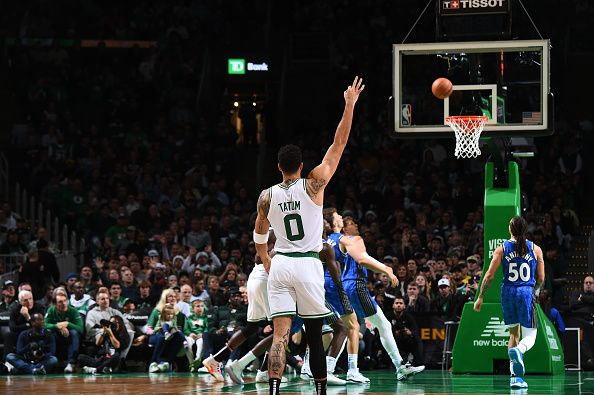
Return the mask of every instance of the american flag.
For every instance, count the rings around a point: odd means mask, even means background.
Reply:
[[[542,122],[542,116],[541,112],[522,112],[522,123],[525,124],[541,124]]]

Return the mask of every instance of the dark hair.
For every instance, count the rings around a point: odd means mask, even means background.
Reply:
[[[124,321],[122,317],[118,315],[114,315],[109,319],[113,318],[117,323],[118,329],[117,327],[118,339],[123,339],[123,336],[128,336],[127,329],[127,328]]]
[[[334,224],[334,219],[333,214],[337,211],[335,207],[327,207],[323,209],[323,219],[327,221],[331,228],[333,228]]]
[[[526,234],[528,225],[526,221],[522,217],[518,216],[514,216],[510,221],[509,225],[511,233],[516,240],[516,252],[521,256],[525,254],[527,250],[526,243]]]
[[[281,170],[287,174],[291,174],[297,172],[302,162],[302,156],[301,149],[295,145],[290,144],[284,146],[279,149],[278,154],[278,162]]]

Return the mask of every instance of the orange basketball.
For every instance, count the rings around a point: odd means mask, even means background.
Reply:
[[[433,95],[440,99],[444,99],[450,96],[453,90],[453,86],[450,80],[446,78],[437,78],[432,84],[432,91]]]

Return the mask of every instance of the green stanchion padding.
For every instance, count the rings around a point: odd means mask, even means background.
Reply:
[[[452,373],[493,373],[494,360],[508,359],[507,348],[509,333],[504,324],[501,307],[500,294],[503,270],[499,269],[485,294],[481,312],[474,312],[471,302],[465,305],[452,352]],[[509,221],[513,216],[520,215],[521,207],[521,198],[518,167],[516,162],[507,162],[508,178],[507,188],[496,188],[494,184],[494,163],[488,162],[485,169],[484,232],[484,246],[485,253],[483,273],[487,271],[495,249],[510,237],[508,229]],[[562,346],[552,325],[538,305],[536,314],[538,331],[535,346],[525,354],[526,373],[539,373],[554,374],[564,372],[564,364]]]

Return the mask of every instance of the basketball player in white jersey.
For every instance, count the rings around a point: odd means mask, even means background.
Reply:
[[[342,117],[335,132],[334,141],[327,151],[321,163],[310,172],[306,179],[300,178],[303,165],[300,147],[289,145],[281,147],[278,154],[278,168],[282,174],[283,182],[262,191],[258,200],[254,237],[257,252],[269,274],[268,293],[270,308],[274,326],[273,342],[269,354],[270,395],[275,395],[279,393],[282,374],[285,368],[286,350],[289,340],[292,316],[298,314],[304,319],[307,341],[311,351],[310,366],[318,395],[326,394],[326,365],[321,333],[323,317],[332,314],[325,305],[323,268],[319,256],[322,246],[322,236],[323,222],[322,213],[324,190],[336,170],[350,134],[355,104],[364,87],[360,78],[356,77],[353,82],[344,92],[345,106]],[[268,230],[272,225],[276,237],[275,248],[276,254],[272,259],[268,253],[267,244]]]

